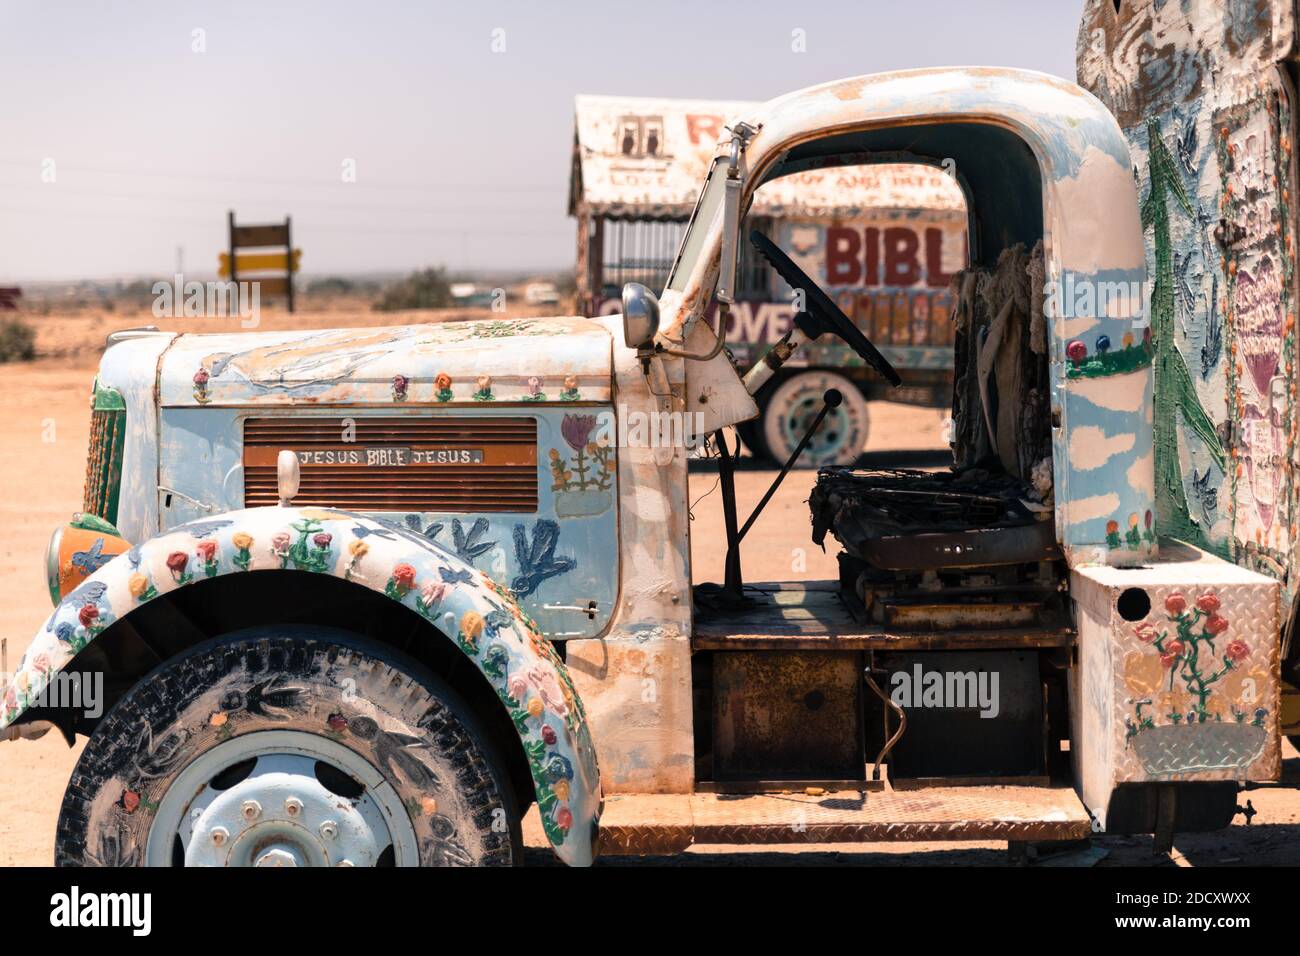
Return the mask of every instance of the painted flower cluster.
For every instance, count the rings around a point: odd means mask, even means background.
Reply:
[[[1135,634],[1139,641],[1155,650],[1165,671],[1169,689],[1180,682],[1191,697],[1192,705],[1185,711],[1172,710],[1167,716],[1172,723],[1198,724],[1222,718],[1217,714],[1211,714],[1208,705],[1216,684],[1251,655],[1251,649],[1243,639],[1225,637],[1232,624],[1223,614],[1220,598],[1212,591],[1207,591],[1190,602],[1182,592],[1169,593],[1164,604],[1168,625],[1159,625],[1143,622],[1135,625]],[[1130,736],[1155,725],[1154,715],[1142,713],[1150,701],[1138,701],[1136,705],[1137,723],[1130,725]],[[1232,713],[1238,723],[1245,722],[1246,714],[1233,706]],[[1252,723],[1260,725],[1267,711],[1255,710]]]

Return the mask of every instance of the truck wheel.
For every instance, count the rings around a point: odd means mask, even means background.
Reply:
[[[387,648],[369,646],[348,633],[317,627],[250,630],[207,641],[158,666],[115,705],[90,737],[65,793],[56,835],[56,866],[412,866],[512,864],[522,857],[520,824],[509,782],[472,713],[453,690],[415,661]]]
[[[771,457],[780,465],[786,461],[822,407],[824,393],[833,387],[843,394],[843,404],[829,412],[821,427],[797,462],[796,467],[809,468],[829,465],[848,466],[857,461],[866,442],[868,430],[868,411],[866,401],[858,387],[845,376],[830,371],[810,370],[795,374],[776,387],[764,405],[762,419],[763,440]]]

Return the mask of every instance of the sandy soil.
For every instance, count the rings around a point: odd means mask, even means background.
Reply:
[[[38,346],[48,357],[24,365],[0,365],[0,457],[4,494],[0,496],[0,636],[8,637],[8,664],[13,666],[50,610],[42,559],[50,530],[80,507],[89,417],[87,399],[95,364],[94,352],[108,331],[134,324],[118,315],[95,324],[93,315],[61,319],[39,333]],[[61,795],[79,751],[51,733],[40,740],[0,743],[0,865],[48,865]],[[1240,824],[1220,833],[1179,837],[1172,860],[1154,861],[1164,865],[1300,864],[1300,759],[1287,743],[1283,784],[1261,787],[1245,795],[1258,812],[1251,827]],[[1004,844],[827,845],[794,853],[787,848],[698,848],[680,856],[642,862],[675,865],[732,863],[942,865],[997,864],[1005,861]],[[834,553],[823,553],[808,541],[806,501],[811,475],[795,472],[787,480],[745,542],[745,571],[748,579],[815,579],[835,576]],[[939,447],[940,412],[874,402],[868,452],[883,464],[917,459],[907,451]],[[691,474],[692,549],[697,581],[722,579],[723,535],[716,474],[705,470]],[[1151,865],[1150,838],[1104,838],[1095,842],[1109,853],[1101,865]],[[738,474],[738,496],[743,513],[756,503],[776,473],[755,468]],[[392,316],[327,314],[293,318],[294,326],[324,327],[356,321],[391,322]],[[529,862],[545,865],[551,858],[535,835],[530,840]]]

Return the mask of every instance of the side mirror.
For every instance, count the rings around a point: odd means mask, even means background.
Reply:
[[[640,351],[650,347],[659,329],[659,303],[656,295],[642,283],[630,282],[624,285],[622,292],[622,303],[625,343],[628,347]]]

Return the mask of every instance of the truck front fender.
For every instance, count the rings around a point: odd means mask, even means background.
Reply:
[[[414,611],[456,644],[491,684],[512,720],[531,771],[543,827],[558,856],[567,863],[580,866],[593,860],[601,801],[599,773],[584,711],[562,660],[507,590],[460,558],[421,535],[353,513],[321,508],[272,507],[239,511],[181,525],[121,554],[96,571],[61,601],[30,644],[0,701],[0,731],[37,703],[53,676],[113,623],[163,595],[208,578],[265,571],[296,570],[330,575],[363,585]]]

